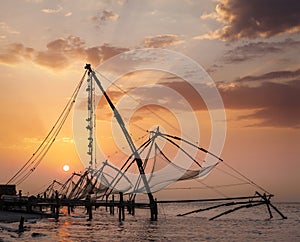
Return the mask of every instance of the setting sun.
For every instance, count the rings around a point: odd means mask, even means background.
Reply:
[[[64,164],[63,169],[65,172],[69,171],[70,168],[69,165],[65,165]]]

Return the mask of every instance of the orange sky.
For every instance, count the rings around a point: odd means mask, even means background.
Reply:
[[[1,75],[0,94],[0,183],[5,183],[30,157],[51,128],[83,75],[85,62],[95,66],[120,53],[138,48],[163,48],[176,51],[193,59],[207,71],[214,81],[223,99],[226,113],[227,134],[224,149],[221,155],[224,160],[275,195],[278,201],[300,201],[299,185],[300,159],[300,113],[299,109],[300,77],[300,21],[299,4],[294,1],[281,1],[288,7],[283,8],[280,3],[267,4],[270,1],[243,1],[239,0],[217,1],[142,1],[77,1],[73,2],[61,0],[50,1],[42,0],[5,0],[0,2],[0,71]],[[197,116],[202,137],[201,146],[207,147],[209,143],[210,127],[209,116],[203,103],[180,78],[156,72],[142,72],[126,76],[116,83],[128,92],[140,86],[139,92],[129,92],[139,100],[158,100],[160,105],[164,102],[169,102],[173,110],[158,109],[157,105],[150,106],[152,112],[156,112],[178,127],[173,113],[183,115],[184,111],[180,106],[180,101],[174,96],[168,95],[163,99],[159,88],[153,88],[151,96],[142,85],[158,83],[178,92],[190,103]],[[83,166],[78,157],[73,140],[72,113],[52,148],[36,171],[19,188],[26,192],[34,193],[50,183],[53,179],[62,180],[74,171],[82,170]],[[165,131],[173,132],[167,124],[142,109],[136,112],[134,118],[130,120],[130,131],[134,138],[141,136],[144,131],[133,127],[141,126],[146,130],[157,124],[162,125]],[[106,146],[107,151],[112,157],[116,147],[108,145],[111,138],[103,122],[109,110],[100,105],[97,112],[98,137]],[[112,87],[110,94],[115,102],[125,94]],[[207,177],[207,182],[222,183],[217,171]],[[71,168],[69,172],[64,172],[62,168],[64,164],[69,164]],[[170,189],[168,196],[175,196]],[[191,126],[190,133],[195,132]]]

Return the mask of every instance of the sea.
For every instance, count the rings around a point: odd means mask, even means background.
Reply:
[[[93,219],[88,222],[88,216],[82,208],[76,208],[74,212],[69,216],[66,209],[62,207],[60,216],[58,221],[52,218],[45,218],[37,220],[29,220],[25,222],[25,232],[18,234],[18,233],[0,229],[0,241],[60,241],[64,242],[73,241],[187,241],[278,241],[295,242],[300,241],[300,203],[277,203],[273,204],[288,218],[283,220],[273,209],[274,218],[270,219],[268,211],[265,206],[261,206],[241,209],[213,220],[208,219],[231,208],[227,207],[221,207],[216,210],[190,214],[186,216],[178,216],[176,215],[213,205],[212,204],[194,203],[186,204],[158,204],[158,221],[150,221],[150,215],[148,210],[144,209],[136,209],[136,214],[133,216],[126,213],[125,221],[119,222],[117,210],[114,215],[109,214],[104,207],[93,211]],[[17,229],[18,223],[1,224],[2,225]]]

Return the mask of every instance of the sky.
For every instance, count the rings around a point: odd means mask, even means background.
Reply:
[[[300,3],[296,0],[204,0],[200,1],[186,0],[145,1],[131,0],[102,1],[36,0],[2,0],[0,4],[0,70],[1,74],[0,89],[0,183],[5,184],[31,156],[53,125],[83,75],[85,63],[90,63],[95,67],[116,55],[127,51],[144,48],[159,48],[175,51],[190,58],[203,67],[213,80],[222,98],[226,114],[226,139],[221,156],[224,160],[270,192],[275,194],[278,201],[300,201],[299,185],[300,181],[300,19]],[[185,114],[175,96],[170,94],[164,99],[159,84],[180,93],[191,105],[198,119],[202,134],[201,146],[205,147],[209,146],[210,124],[207,110],[200,99],[182,79],[168,73],[142,71],[126,75],[116,82],[122,90],[141,101],[157,99],[159,105],[152,105],[152,111],[166,118],[160,123],[166,132],[174,132],[168,125],[167,120],[179,129],[176,116]],[[78,156],[74,142],[71,117],[67,121],[51,150],[28,180],[19,186],[26,193],[34,193],[42,189],[54,179],[61,180],[69,176],[70,172],[82,170],[83,166]],[[134,134],[135,141],[143,132],[138,127],[144,127],[143,131],[157,125],[155,115],[147,113],[147,108],[141,108],[130,121],[130,132]],[[97,131],[105,146],[105,150],[112,158],[117,147],[109,142],[111,134],[103,122],[111,117],[108,110],[102,107],[97,109]],[[125,94],[112,87],[108,92],[116,103]],[[150,96],[145,84],[156,84]],[[218,174],[212,173],[207,179],[218,180]],[[65,172],[62,168],[66,163],[71,167],[69,172]],[[169,102],[169,111],[162,107],[164,102]],[[190,126],[190,133],[194,132],[194,126]]]

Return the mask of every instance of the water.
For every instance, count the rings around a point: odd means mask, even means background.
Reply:
[[[0,230],[0,241],[91,241],[290,241],[300,241],[300,203],[284,203],[274,204],[289,218],[283,221],[274,211],[275,219],[269,220],[267,211],[264,206],[255,208],[243,209],[229,215],[226,215],[213,221],[209,221],[209,218],[224,210],[224,208],[213,212],[208,212],[193,214],[183,217],[176,216],[176,214],[190,211],[202,207],[203,205],[195,203],[193,204],[159,204],[159,220],[154,222],[149,221],[149,211],[137,209],[135,216],[127,215],[124,222],[119,223],[117,213],[113,216],[106,212],[104,207],[93,212],[93,221],[88,221],[84,211],[78,208],[70,217],[63,208],[62,212],[64,212],[57,223],[54,219],[45,219],[39,220],[34,223],[26,222],[24,225],[30,229],[19,235],[17,233]],[[18,228],[18,222],[4,225],[13,228]],[[37,234],[37,238],[32,236]]]

